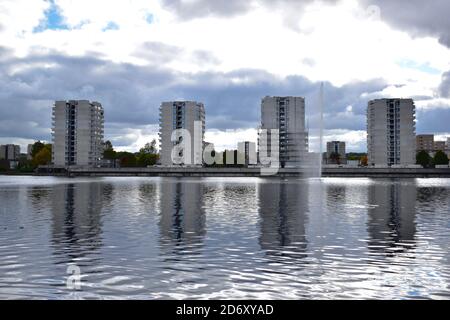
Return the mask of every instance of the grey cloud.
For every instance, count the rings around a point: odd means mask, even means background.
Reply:
[[[363,0],[362,4],[367,6],[371,5],[375,5],[379,7],[382,20],[386,21],[393,26],[403,30],[413,35],[422,36],[436,36],[442,44],[450,47],[450,20],[448,16],[450,11],[450,1],[446,0],[435,0],[431,1],[415,0]]]
[[[413,35],[422,36],[427,35],[436,36],[442,44],[450,47],[450,20],[447,15],[450,11],[450,1],[446,0],[435,0],[431,1],[415,0],[360,0],[360,5],[370,11],[377,6],[380,10],[381,18],[388,23]],[[251,1],[233,0],[200,0],[187,2],[182,0],[163,0],[163,5],[177,14],[180,18],[187,19],[192,19],[210,16],[226,17],[244,14],[251,10],[257,5],[261,5],[282,12],[284,17],[285,23],[292,28],[298,30],[298,23],[301,18],[305,6],[314,2],[319,2],[327,4],[335,4],[340,0],[255,0]]]
[[[160,66],[176,60],[183,59],[191,60],[193,62],[200,65],[216,65],[220,63],[220,61],[212,52],[204,50],[197,50],[190,52],[181,47],[166,44],[159,42],[146,42],[141,45],[133,52],[133,56],[144,59],[150,64]]]
[[[310,58],[304,58],[302,61],[303,64],[310,67],[314,67],[316,65],[316,61],[314,59]]]
[[[449,133],[450,131],[449,121],[450,117],[450,109],[443,109],[437,108],[435,109],[429,109],[417,110],[416,114],[417,120],[416,129],[417,133]]]
[[[237,0],[200,0],[194,1],[172,0],[163,0],[162,2],[165,7],[171,10],[183,19],[192,19],[209,16],[228,17],[247,13],[249,11],[260,5],[266,6],[277,10],[281,10],[290,17],[300,18],[301,12],[306,5],[316,2],[331,4],[338,2],[340,0],[256,0],[251,0],[247,1]]]
[[[169,62],[177,58],[183,51],[180,47],[169,45],[159,42],[145,42],[134,51],[134,56],[145,59],[154,64],[158,64],[165,63]]]
[[[0,62],[6,60],[10,58],[12,54],[12,50],[6,47],[4,47],[0,45]]]
[[[246,12],[252,7],[252,1],[230,0],[213,0],[215,1],[205,0],[191,1],[187,2],[182,0],[163,0],[162,2],[165,7],[173,11],[181,17],[189,19],[212,15],[219,16],[231,16]]]
[[[440,96],[448,98],[450,98],[450,71],[448,71],[444,73],[442,77],[442,81],[439,87],[439,92]]]
[[[23,59],[10,59],[0,62],[0,107],[2,120],[14,121],[20,125],[16,125],[16,136],[29,138],[31,134],[36,138],[46,140],[50,139],[49,135],[51,106],[54,100],[65,99],[85,99],[101,101],[106,107],[106,121],[140,124],[157,120],[157,113],[151,102],[160,99],[158,95],[162,87],[172,81],[173,77],[170,71],[154,68],[137,67],[127,64],[116,64],[93,58],[67,57],[54,53],[55,54],[34,56]],[[2,125],[0,129],[0,136],[11,136],[12,128]],[[26,121],[34,121],[41,130],[27,128]],[[11,74],[10,70],[19,65],[28,65],[29,67]],[[52,63],[57,65],[53,68],[44,68],[43,63]],[[36,63],[43,66],[33,67]]]
[[[220,60],[212,53],[208,51],[204,50],[197,50],[192,53],[192,60],[200,65],[208,64],[209,65],[216,65],[220,63]]]
[[[40,54],[20,59],[8,57],[0,61],[0,112],[1,116],[0,137],[34,138],[44,140],[50,140],[51,107],[54,100],[65,99],[85,99],[101,101],[105,109],[105,126],[106,138],[114,140],[120,145],[131,144],[133,139],[126,134],[132,129],[140,130],[140,134],[151,134],[156,131],[159,115],[160,102],[180,99],[203,101],[206,107],[207,129],[220,129],[255,128],[259,123],[261,98],[267,95],[297,95],[305,97],[309,117],[312,119],[317,106],[319,83],[311,81],[301,76],[291,76],[281,79],[265,71],[252,69],[243,69],[225,73],[217,72],[205,72],[193,74],[176,72],[155,66],[140,67],[124,63],[119,64],[92,57],[70,57],[55,52],[47,54]],[[329,83],[325,83],[325,116],[327,129],[365,130],[365,115],[368,97],[373,98],[373,94],[381,91],[388,86],[383,80],[375,79],[370,81],[350,83],[340,87],[336,87]],[[11,73],[19,64],[27,67]],[[47,63],[57,64],[52,68],[44,68]],[[431,123],[424,120],[425,126],[434,127]],[[351,112],[345,111],[349,105],[353,106]]]

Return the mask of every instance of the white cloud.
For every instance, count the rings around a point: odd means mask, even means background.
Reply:
[[[246,141],[257,142],[257,129],[241,129],[239,130],[225,130],[227,131],[219,130],[207,130],[205,134],[205,141],[214,143],[215,151],[222,151],[226,149],[237,149],[238,142]]]
[[[121,151],[136,152],[146,144],[154,139],[159,140],[158,131],[158,125],[147,125],[133,128],[121,128],[115,127],[110,132],[106,131],[105,134],[112,143],[116,151]]]
[[[34,27],[38,25],[40,20],[44,18],[44,12],[49,6],[49,2],[44,0],[0,0],[0,23],[2,27],[0,34],[3,37],[7,35],[20,38],[26,33],[32,31]],[[8,43],[2,43],[2,45],[6,45]]]
[[[28,144],[32,144],[36,141],[33,139],[28,139],[13,137],[0,137],[0,145],[6,144],[10,144],[12,143],[20,146],[20,152],[23,153],[27,153],[27,150]],[[47,143],[49,142],[47,141],[41,141]]]
[[[450,50],[439,43],[436,37],[413,37],[406,32],[395,29],[381,19],[368,17],[366,7],[353,0],[343,0],[331,5],[313,1],[300,12],[292,12],[286,24],[286,10],[280,10],[270,5],[259,5],[241,14],[228,17],[206,16],[191,20],[181,18],[158,1],[134,0],[53,0],[69,30],[47,30],[40,32],[32,32],[43,20],[51,2],[42,0],[0,0],[0,29],[1,45],[13,49],[15,55],[22,56],[57,51],[68,56],[93,56],[119,63],[125,62],[141,66],[164,68],[178,72],[186,72],[178,81],[188,84],[193,80],[188,75],[196,75],[202,72],[229,72],[241,69],[263,70],[281,79],[290,75],[301,75],[312,81],[326,80],[337,86],[374,79],[383,79],[391,85],[379,92],[365,94],[361,98],[419,96],[416,102],[418,109],[447,109],[450,105],[450,100],[437,98],[437,89],[442,80],[442,74],[450,68]],[[256,130],[250,129],[233,132],[208,131],[207,136],[219,148],[234,148],[239,140],[256,140]],[[343,125],[342,131],[336,138],[348,139],[350,147],[361,148],[365,143],[360,131],[348,131],[354,118],[355,107],[337,114],[334,119]],[[156,135],[140,128],[123,131],[113,139],[129,142],[120,148],[135,150]],[[145,43],[159,43],[174,51],[170,59],[158,59],[157,55],[136,55],[139,50],[156,50]],[[30,63],[21,65],[16,64],[17,69],[7,71],[14,74],[35,66]],[[231,82],[244,86],[251,80],[237,76]],[[88,95],[96,89],[85,84],[83,94]],[[118,26],[117,30],[103,30],[110,22]],[[18,81],[13,84],[27,90],[26,85]],[[155,86],[142,84],[144,89],[155,90]],[[166,58],[170,54],[162,52]],[[45,68],[55,67],[50,64]]]
[[[346,142],[346,152],[362,152],[366,150],[367,136],[366,131],[362,130],[352,130],[339,129],[335,130],[325,130],[324,135],[324,142],[331,141],[342,141]]]
[[[424,110],[445,109],[450,109],[450,99],[444,98],[432,98],[434,99],[429,99],[415,102],[416,108],[419,110]]]

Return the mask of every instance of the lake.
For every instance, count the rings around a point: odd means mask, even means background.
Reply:
[[[293,179],[266,178],[165,178],[159,177],[95,178],[80,178],[0,176],[0,299],[123,299],[450,299],[450,179],[375,179],[353,178]]]

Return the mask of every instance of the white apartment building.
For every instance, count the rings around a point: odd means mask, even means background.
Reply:
[[[1,145],[0,148],[0,160],[6,160],[15,161],[19,159],[20,155],[20,146],[18,145],[11,144],[7,144],[5,145]]]
[[[52,118],[53,130],[52,135],[53,137],[52,158],[53,165],[58,167],[77,166],[95,167],[100,165],[103,155],[104,115],[104,111],[100,103],[96,102],[90,102],[86,100],[71,100],[67,101],[56,101],[53,108]]]
[[[166,166],[183,165],[203,165],[203,152],[205,129],[205,109],[203,103],[192,101],[172,101],[170,102],[163,102],[160,107],[160,130],[159,134],[160,138],[160,154],[161,164]]]
[[[261,108],[261,130],[268,130],[267,142],[261,140],[261,135],[258,141],[258,148],[260,160],[263,155],[278,157],[280,167],[299,167],[308,152],[308,134],[305,129],[305,99],[302,97],[297,97],[289,96],[285,97],[273,96],[267,96],[262,99]],[[274,137],[278,142],[278,146],[271,146],[271,129],[275,129],[279,130],[278,137]],[[277,156],[277,147],[279,148]]]
[[[378,99],[369,101],[367,111],[367,137],[368,157],[369,165],[381,166],[402,165],[406,165],[415,164],[416,160],[415,110],[415,106],[412,99]]]
[[[416,136],[416,152],[425,151],[431,154],[434,150],[434,135],[432,134],[419,134],[417,135]]]
[[[32,154],[33,144],[28,144],[27,147],[27,160],[32,160]]]

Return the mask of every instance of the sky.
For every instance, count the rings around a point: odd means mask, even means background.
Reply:
[[[101,102],[105,110],[105,139],[111,140],[117,150],[135,151],[157,136],[160,105],[162,101],[191,100],[204,102],[206,111],[206,140],[214,143],[217,149],[236,148],[237,142],[245,140],[256,141],[256,129],[259,124],[261,99],[267,95],[305,96],[308,122],[312,133],[317,126],[316,116],[320,83],[324,82],[324,102],[325,140],[342,140],[347,142],[347,151],[366,152],[366,106],[370,99],[391,97],[414,98],[416,106],[416,133],[435,133],[440,140],[450,134],[450,0],[359,0],[249,0],[0,0],[0,144],[15,143],[24,147],[36,140],[51,141],[51,108],[55,100],[84,99]]]

